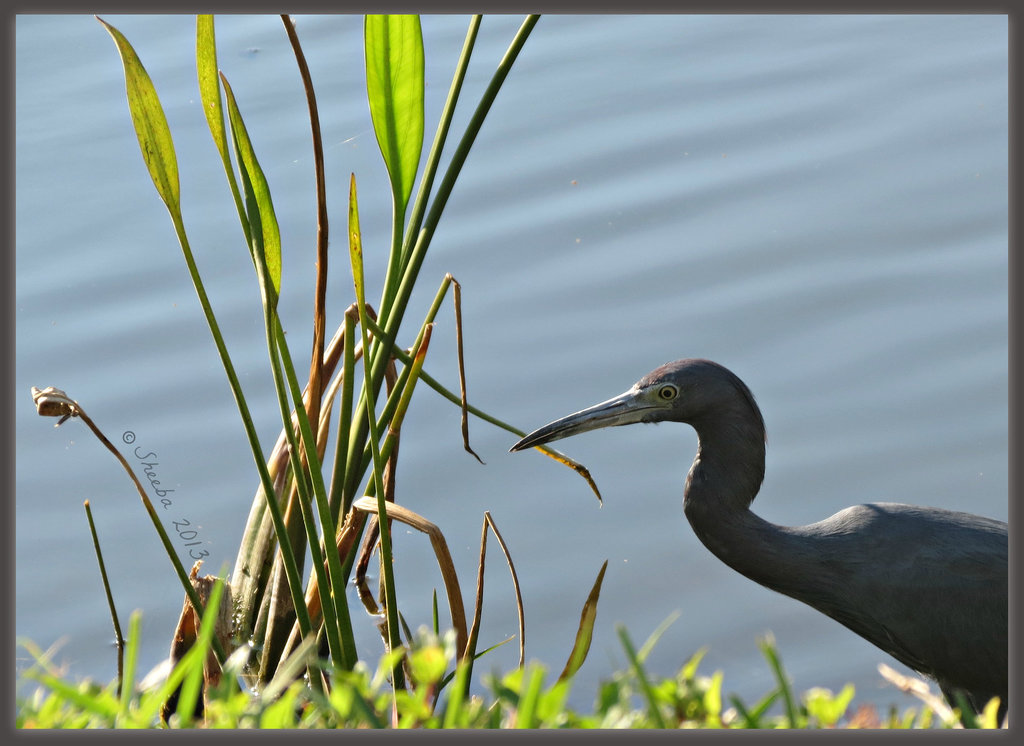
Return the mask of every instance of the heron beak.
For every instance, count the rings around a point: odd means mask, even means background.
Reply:
[[[642,422],[655,407],[650,403],[634,388],[618,396],[552,422],[534,431],[513,445],[509,452],[518,451],[537,446],[588,431],[607,427],[631,424]]]

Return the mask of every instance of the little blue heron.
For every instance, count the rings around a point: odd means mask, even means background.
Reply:
[[[1000,722],[1008,707],[1008,524],[963,512],[891,503],[857,505],[808,526],[790,527],[772,524],[748,510],[764,478],[766,433],[762,415],[749,388],[727,368],[705,359],[686,359],[665,364],[645,376],[623,394],[550,423],[520,440],[510,450],[519,451],[597,428],[672,420],[692,425],[698,436],[697,453],[686,479],[683,504],[686,517],[701,542],[724,563],[755,582],[803,602],[838,621],[912,669],[935,680],[950,703],[955,706],[959,691],[976,713],[994,696],[1000,696]]]

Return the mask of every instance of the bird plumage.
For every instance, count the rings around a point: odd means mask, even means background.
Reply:
[[[751,390],[727,368],[707,360],[689,359],[666,364],[646,375],[624,394],[556,421],[523,438],[511,450],[520,450],[596,428],[644,422],[675,421],[691,425],[698,434],[698,448],[684,488],[684,511],[698,539],[723,562],[753,581],[803,602],[838,621],[916,671],[935,679],[951,704],[957,705],[956,692],[961,691],[976,712],[993,696],[1001,697],[1001,715],[1006,712],[1008,688],[1008,524],[962,512],[890,503],[859,505],[807,526],[789,527],[772,524],[748,510],[764,479],[766,427]]]

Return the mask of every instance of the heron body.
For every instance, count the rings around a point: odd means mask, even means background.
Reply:
[[[765,463],[765,429],[761,413],[748,387],[728,369],[709,360],[687,359],[665,364],[641,379],[624,394],[548,424],[519,441],[511,450],[522,450],[593,429],[643,422],[675,421],[690,424],[698,434],[698,450],[687,477],[684,492],[684,512],[698,538],[719,559],[753,581],[805,603],[848,627],[910,668],[934,679],[953,706],[960,691],[977,712],[994,696],[1000,696],[1000,720],[1008,705],[1008,529],[1004,522],[962,512],[890,503],[851,506],[820,522],[798,527],[779,526],[761,518],[748,509],[763,482]]]

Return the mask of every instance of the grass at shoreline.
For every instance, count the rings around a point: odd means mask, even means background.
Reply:
[[[592,711],[579,713],[567,706],[572,679],[556,679],[549,669],[534,662],[501,676],[482,675],[485,691],[463,699],[449,695],[464,666],[455,666],[454,638],[421,631],[403,663],[410,687],[396,691],[388,681],[396,662],[393,656],[383,656],[375,671],[361,661],[350,671],[330,670],[328,692],[318,692],[300,680],[272,681],[259,693],[240,688],[228,675],[202,695],[201,713],[190,718],[188,706],[180,704],[165,722],[158,716],[172,684],[164,683],[118,695],[117,681],[104,686],[90,680],[68,681],[33,644],[21,641],[37,663],[22,675],[22,683],[38,682],[40,686],[17,697],[16,725],[19,729],[88,728],[177,729],[181,728],[316,729],[344,728],[605,729],[680,728],[917,729],[960,727],[955,716],[935,694],[919,694],[920,706],[881,712],[872,705],[857,705],[852,684],[837,693],[816,687],[799,694],[791,690],[772,640],[761,640],[762,651],[777,680],[775,688],[751,704],[723,690],[724,676],[720,670],[709,676],[698,671],[704,650],[697,651],[672,678],[653,676],[644,669],[644,660],[653,648],[653,639],[635,653],[624,628],[619,631],[632,665],[599,684]],[[201,680],[203,656],[196,655],[178,664],[176,681]],[[989,710],[975,722],[976,727],[997,728],[994,708]]]

